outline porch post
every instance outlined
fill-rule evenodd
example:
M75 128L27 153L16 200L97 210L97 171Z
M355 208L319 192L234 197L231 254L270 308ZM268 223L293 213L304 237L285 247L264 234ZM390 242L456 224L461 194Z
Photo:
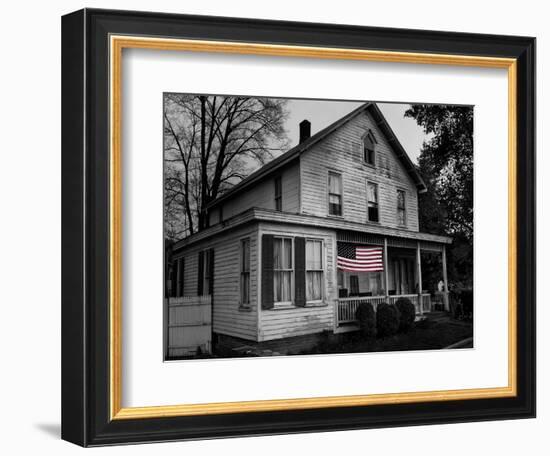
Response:
M446 246L444 245L443 244L442 257L443 278L444 286L444 296L443 298L445 311L450 311L449 302L448 290L447 273Z
M384 249L383 253L384 269L384 278L386 302L388 302L389 298L389 288L388 273L389 263L388 258L387 243L387 239L388 238L384 237Z
M417 267L418 285L418 299L420 311L420 315L424 314L423 313L422 298L422 281L421 260L421 256L420 243L421 242L417 241L416 258Z

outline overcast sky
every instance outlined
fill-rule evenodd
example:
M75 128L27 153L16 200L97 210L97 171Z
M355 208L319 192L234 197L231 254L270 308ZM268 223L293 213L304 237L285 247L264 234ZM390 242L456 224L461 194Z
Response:
M299 123L305 119L311 121L311 131L312 135L344 116L362 104L362 102L332 101L304 100L290 100L287 105L290 115L285 126L289 135L291 148L297 144L299 139ZM377 103L392 129L412 160L416 163L423 142L429 138L417 124L414 119L404 117L404 112L409 108L409 104L385 103Z

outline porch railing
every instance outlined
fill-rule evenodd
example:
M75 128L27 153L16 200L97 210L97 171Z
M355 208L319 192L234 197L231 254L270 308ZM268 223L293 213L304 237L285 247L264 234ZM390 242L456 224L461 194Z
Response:
M384 303L395 304L399 298L407 298L414 304L417 315L418 314L431 311L431 296L428 292L421 295L421 299L419 302L419 296L415 294L384 296L352 297L344 298L339 298L337 301L337 325L356 322L356 312L358 307L363 303L369 303L372 305L375 313L379 304ZM422 313L420 307L420 306L422 306Z

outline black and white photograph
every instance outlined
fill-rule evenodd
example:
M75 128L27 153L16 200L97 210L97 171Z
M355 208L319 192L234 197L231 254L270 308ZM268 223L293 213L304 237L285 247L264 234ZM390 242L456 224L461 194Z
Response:
M473 220L474 106L366 101L295 99L216 94L163 93L164 221L164 360L176 360L473 348Z

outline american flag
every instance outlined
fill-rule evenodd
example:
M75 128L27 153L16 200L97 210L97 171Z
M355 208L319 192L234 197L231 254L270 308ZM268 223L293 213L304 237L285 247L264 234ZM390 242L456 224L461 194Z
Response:
M338 243L338 248L337 265L340 270L354 272L376 272L384 270L383 261L383 251L382 247L357 246L349 243Z

